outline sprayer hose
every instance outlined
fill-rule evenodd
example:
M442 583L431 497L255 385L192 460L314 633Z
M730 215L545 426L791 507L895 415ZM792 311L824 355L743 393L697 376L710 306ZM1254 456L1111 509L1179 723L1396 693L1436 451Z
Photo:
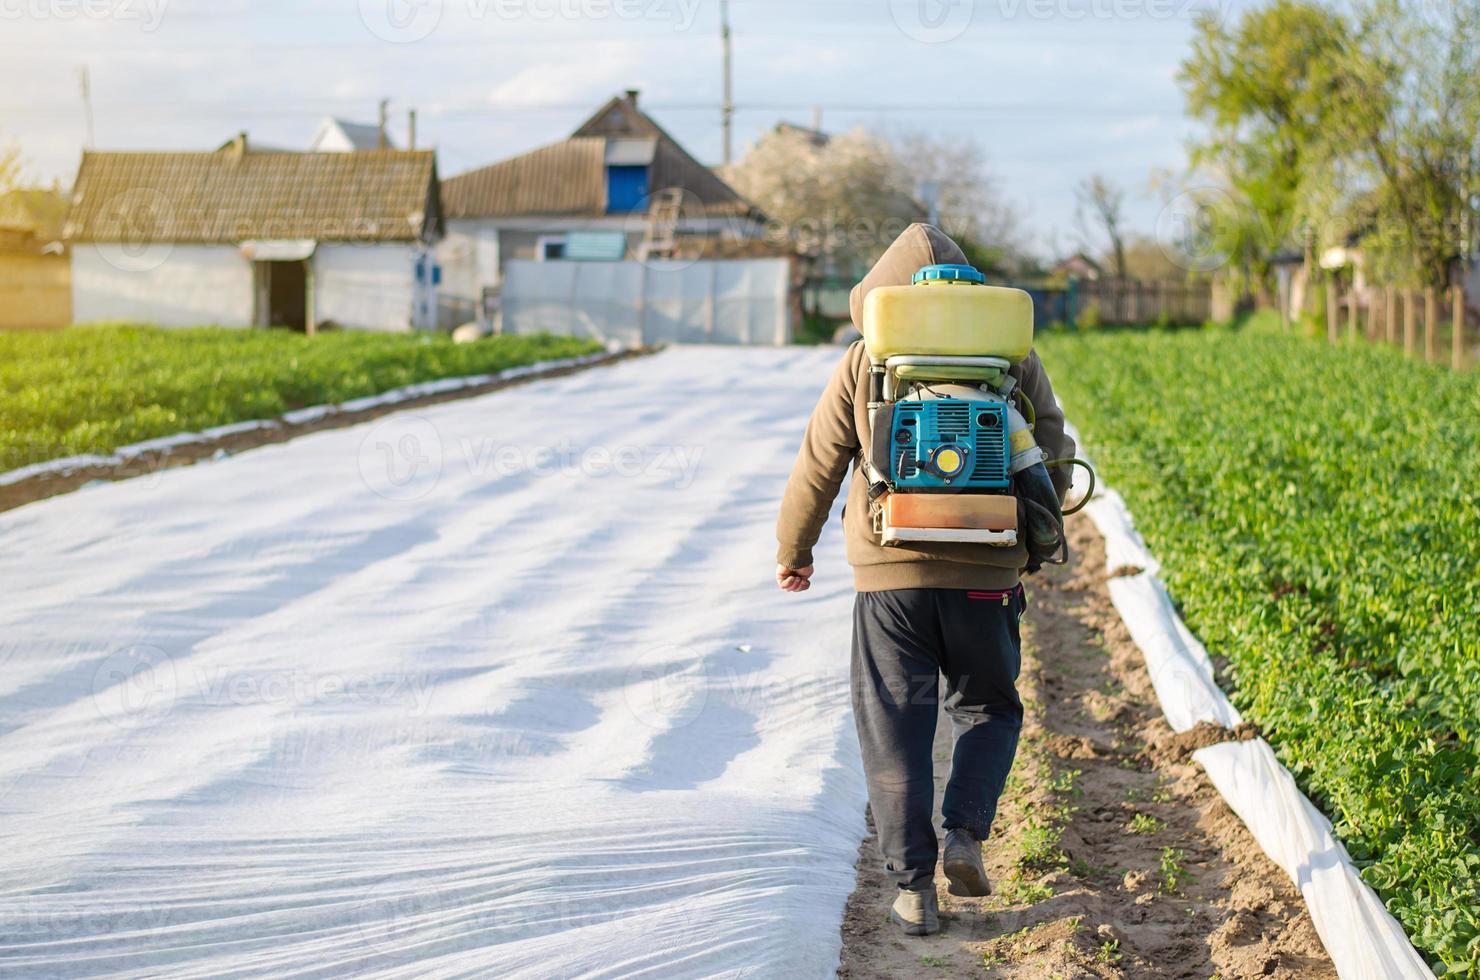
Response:
M1032 402L1022 389L1018 388L1015 393L1022 405L1022 412L1029 427L1033 427L1036 422L1036 411Z
M1065 465L1078 465L1084 467L1089 475L1089 488L1079 503L1071 509L1061 511L1064 516L1069 516L1078 512L1084 508L1092 497L1096 486L1096 473L1087 461L1077 458L1060 458L1046 461L1043 465L1047 468Z

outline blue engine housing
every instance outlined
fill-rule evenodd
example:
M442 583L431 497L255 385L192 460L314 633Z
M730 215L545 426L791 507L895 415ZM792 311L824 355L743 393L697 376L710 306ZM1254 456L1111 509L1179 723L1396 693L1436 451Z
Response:
M1007 490L1012 484L1008 471L1009 453L1007 406L998 402L947 398L931 400L905 400L894 403L888 479L901 491ZM947 475L934 461L941 457L939 453L950 448L964 455L964 464L955 475Z

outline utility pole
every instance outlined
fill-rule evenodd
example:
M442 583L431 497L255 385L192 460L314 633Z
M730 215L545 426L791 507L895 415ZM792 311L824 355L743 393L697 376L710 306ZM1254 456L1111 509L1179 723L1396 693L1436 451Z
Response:
M389 99L383 98L379 101L378 108L378 148L383 150L387 148L387 131L388 111Z
M734 109L732 98L732 67L731 34L728 13L728 0L720 0L721 34L723 53L723 94L722 117L723 139L723 162L727 165L732 162L732 118Z
M95 144L94 139L94 119L90 93L90 82L89 69L83 65L78 72L79 81L85 116L86 136L85 148L93 149Z

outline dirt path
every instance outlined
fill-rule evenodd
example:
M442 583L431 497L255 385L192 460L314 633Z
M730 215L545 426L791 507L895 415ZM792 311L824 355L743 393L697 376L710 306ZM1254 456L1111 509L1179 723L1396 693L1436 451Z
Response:
M1105 582L1103 542L1087 518L1070 520L1074 565L1038 576L1030 584L1021 688L1027 710L1023 739L985 858L996 892L985 900L949 896L943 875L937 879L944 929L935 937L907 940L886 918L892 896L872 834L860 848L858 883L846 909L840 977L854 979L931 975L1017 978L1152 977L1230 980L1247 977L1335 978L1294 885L1266 857L1189 757L1196 740L1174 735L1161 715L1141 657L1111 604ZM949 770L950 727L942 716L936 746L938 795Z

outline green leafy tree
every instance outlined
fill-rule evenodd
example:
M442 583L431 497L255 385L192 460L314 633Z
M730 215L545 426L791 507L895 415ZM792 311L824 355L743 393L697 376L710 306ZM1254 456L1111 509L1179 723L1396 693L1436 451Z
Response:
M1342 80L1321 156L1305 174L1313 205L1343 218L1348 232L1359 235L1374 272L1382 279L1419 285L1444 286L1453 256L1473 248L1480 169L1480 4L1473 0L1436 0L1419 6L1388 0L1370 0L1354 9L1352 42L1337 61ZM1333 213L1331 203L1345 205Z
M1183 61L1179 75L1190 113L1208 124L1207 137L1192 146L1192 163L1228 191L1235 205L1221 210L1211 229L1217 251L1233 259L1259 284L1267 283L1272 253L1300 239L1302 181L1329 130L1335 105L1345 99L1348 26L1337 13L1308 0L1277 0L1247 12L1232 26L1208 15L1197 21L1191 54Z

